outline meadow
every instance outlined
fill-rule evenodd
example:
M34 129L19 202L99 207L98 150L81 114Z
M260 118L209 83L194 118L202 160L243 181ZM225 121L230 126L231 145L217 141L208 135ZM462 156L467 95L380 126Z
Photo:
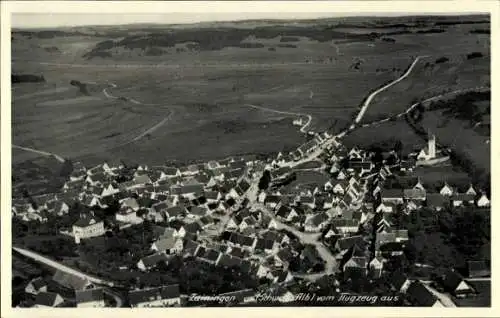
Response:
M272 153L283 150L290 150L306 140L292 123L295 117L247 107L247 104L278 110L311 115L312 121L309 130L339 132L348 126L369 92L400 76L416 56L433 51L428 42L438 43L450 37L448 32L468 38L469 32L450 25L444 33L425 35L416 33L391 35L395 42L385 41L368 34L376 29L364 28L366 35L356 29L317 33L300 29L295 37L285 29L271 30L270 35L257 28L254 34L242 38L242 47L220 44L221 38L215 38L216 50L206 43L199 49L189 49L189 41L162 48L156 41L145 41L154 46L141 48L140 37L119 38L115 43L122 43L106 50L111 57L83 58L85 54L103 46L103 42L115 38L102 35L96 36L76 34L43 38L16 32L12 44L12 70L18 73L43 74L47 83L13 85L13 144L53 152L65 157L91 164L118 157L127 161L160 164L172 160L182 162L249 153ZM69 84L73 79L93 86L90 96L86 96ZM366 114L388 113L392 108L375 101ZM461 38L450 42L450 51L461 45ZM160 55L145 54L152 48L162 51ZM22 156L15 156L13 162L22 161ZM107 93L120 99L107 98L104 88ZM165 42L165 36L156 37ZM247 30L238 34L252 33Z

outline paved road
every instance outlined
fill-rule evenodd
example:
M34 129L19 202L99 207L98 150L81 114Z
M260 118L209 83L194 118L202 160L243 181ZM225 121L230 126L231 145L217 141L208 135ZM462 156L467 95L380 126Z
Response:
M93 283L100 285L109 286L103 288L103 292L109 295L114 298L116 303L116 307L123 307L123 301L120 295L108 288L114 286L113 282L112 282L92 276L62 264L47 257L29 250L18 247L12 247L13 250L33 260L51 267L58 270L80 277L84 278Z
M300 128L300 132L303 133L307 133L306 128L310 125L312 118L312 116L308 114L304 114L292 112L280 111L269 108L264 107L250 104L245 104L245 106L266 111L272 112L280 114L290 115L295 116L302 117L304 116L308 118L308 121Z
M48 152L35 149L27 147L24 147L12 144L12 148L19 149L35 153L47 156L51 156L53 157L60 162L63 163L65 162L65 159L58 155L53 153Z
M88 279L91 282L102 285L113 286L113 283L109 281L95 277L74 269L44 256L40 254L33 252L29 250L18 247L12 247L14 251L15 251L23 255L36 261L47 265L51 267L65 272L77 276Z
M253 205L258 209L262 210L264 214L273 219L276 223L278 229L283 229L287 230L291 232L298 237L302 244L309 244L315 246L320 256L325 262L325 270L320 273L297 275L303 278L314 280L322 276L335 273L337 269L338 265L334 255L330 252L328 248L320 242L319 243L318 239L322 233L310 233L302 232L293 227L283 223L276 219L274 213L268 209L265 205L258 203Z
M398 83L407 77L411 72L418 61L422 58L426 57L428 56L418 56L413 62L408 69L402 76L386 85L377 90L370 94L363 105L354 122L355 124L359 123L362 119L371 102L376 95L385 90Z
M420 104L422 104L437 100L446 96L460 93L464 93L468 92L477 91L489 90L489 87L475 87L473 88L461 89L433 96L422 101L420 101L412 105L404 111L395 115L390 116L380 120L368 123L362 125L362 127L369 127L383 123L388 121L394 118L400 118L407 114Z

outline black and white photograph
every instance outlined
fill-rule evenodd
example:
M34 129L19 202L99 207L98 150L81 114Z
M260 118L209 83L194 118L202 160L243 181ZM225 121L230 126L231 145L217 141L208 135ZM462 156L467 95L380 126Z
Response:
M118 3L111 4L116 12L11 12L10 17L10 105L2 105L2 126L6 120L4 107L10 107L10 140L2 141L2 155L10 154L10 170L1 173L9 178L10 211L3 211L2 236L5 223L10 223L10 263L1 261L10 272L11 308L108 308L204 307L491 307L491 108L492 13L487 6L481 11L434 11L431 1L418 12L365 10L339 12L332 3L330 11L286 12L246 12L243 2L239 12L176 12L168 9L121 13Z

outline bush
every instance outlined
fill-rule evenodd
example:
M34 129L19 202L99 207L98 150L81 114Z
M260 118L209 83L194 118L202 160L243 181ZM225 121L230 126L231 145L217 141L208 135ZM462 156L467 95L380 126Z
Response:
M482 56L484 55L480 52L473 52L469 54L467 54L467 58L468 60L478 58L484 57Z
M444 63L448 61L449 61L449 59L445 57L441 57L437 59L436 59L435 63L437 64Z

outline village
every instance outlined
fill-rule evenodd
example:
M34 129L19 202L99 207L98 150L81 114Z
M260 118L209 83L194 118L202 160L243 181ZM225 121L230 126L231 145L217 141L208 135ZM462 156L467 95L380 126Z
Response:
M370 295L364 284L386 279L382 294L391 299L385 305L399 305L455 307L452 299L477 297L475 282L489 281L489 265L483 259L467 259L466 274L449 267L439 278L413 279L393 260L404 256L410 239L407 227L394 221L396 215L408 216L425 207L437 215L446 209L457 210L466 208L489 209L490 202L486 193L475 184L455 185L444 182L438 187L427 185L412 173L416 167L429 165L434 161L443 161L434 136L429 136L427 147L407 158L398 158L393 150L390 155L397 159L376 161L373 153L355 148L349 149L326 133L317 135L295 151L266 160L260 160L255 156L235 157L182 167L150 167L141 165L131 168L120 162L107 162L89 169L76 162L70 177L58 193L13 199L12 216L17 222L42 224L72 216L73 223L60 226L57 234L73 241L75 245L88 251L96 238L108 240L112 236L148 224L147 241L142 232L142 257L129 256L136 261L120 265L110 271L150 273L169 270L173 263L203 264L204 268L227 271L255 282L239 290L209 290L187 294L182 281L174 284L142 283L133 286L115 282L100 284L81 268L66 270L74 266L59 262L51 267L58 269L53 277L33 277L24 288L24 306L47 307L75 306L82 307L126 306L137 307L194 306L207 305L262 305L262 302L319 305L310 296L305 297L304 290L330 297L324 304L339 305L345 295ZM327 175L325 183L297 183L296 174L298 170ZM46 255L15 244L13 250L46 264L58 255ZM54 282L69 293L69 297L50 288ZM118 294L110 291L123 284ZM353 291L345 286L362 286ZM108 294L114 301L104 300ZM353 302L347 305L364 305Z

